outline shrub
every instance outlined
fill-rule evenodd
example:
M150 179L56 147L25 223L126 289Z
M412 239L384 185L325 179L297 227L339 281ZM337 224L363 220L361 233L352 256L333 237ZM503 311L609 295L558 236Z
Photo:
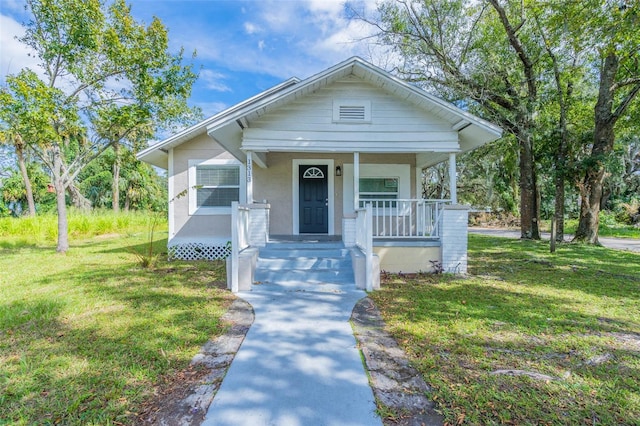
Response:
M640 222L640 200L636 199L632 199L629 203L620 203L616 208L616 218L620 223L629 224L634 224Z
M599 214L599 221L600 225L609 226L615 226L619 224L615 213L611 211L606 210L602 210Z

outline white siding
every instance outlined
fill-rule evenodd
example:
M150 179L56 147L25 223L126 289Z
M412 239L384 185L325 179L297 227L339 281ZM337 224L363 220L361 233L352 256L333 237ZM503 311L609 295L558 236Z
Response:
M344 146L349 142L360 142L360 148L364 152L377 146L397 152L416 152L416 148L440 150L455 150L459 148L457 132L451 129L451 124L436 116L398 97L361 80L354 76L349 76L317 91L251 121L248 128L244 130L243 143L244 148L260 150L260 148L280 150L293 147L316 148L330 147L339 151L353 151L353 146ZM363 123L343 123L334 121L334 102L347 102L350 101L371 103L371 120ZM426 143L433 143L430 147Z

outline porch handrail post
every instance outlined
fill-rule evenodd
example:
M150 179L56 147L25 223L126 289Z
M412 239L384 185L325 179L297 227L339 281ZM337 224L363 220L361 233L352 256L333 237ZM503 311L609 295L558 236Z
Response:
M232 225L231 246L231 290L233 293L237 293L239 289L239 249L240 251L239 242L240 244L239 237L240 228L239 217L239 202L233 201L231 208L231 221Z
M373 264L373 234L372 223L373 221L372 208L371 204L367 203L366 208L365 221L365 225L366 233L365 231L366 250L365 257L366 255L365 263L366 267L365 276L365 285L366 291L373 291L373 270L372 272Z
M360 208L359 203L360 205L359 183L360 179L360 159L359 152L353 152L354 159L353 174L353 180L354 202L354 210L358 210Z
M246 200L247 204L253 204L253 168L252 151L247 151L246 154Z
M457 184L456 161L456 153L449 153L449 167L450 189L450 198L452 204L457 204Z

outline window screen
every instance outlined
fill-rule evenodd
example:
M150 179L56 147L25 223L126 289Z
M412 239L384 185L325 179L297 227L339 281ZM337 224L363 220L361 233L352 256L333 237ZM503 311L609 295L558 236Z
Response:
M196 167L197 207L229 207L233 201L239 201L240 189L240 171L239 166L233 166L204 165Z
M360 200L360 205L364 207L364 202L361 200L377 200L398 199L399 178L395 177L383 177L379 178L360 178L359 184ZM392 206L396 203L383 203L388 207Z

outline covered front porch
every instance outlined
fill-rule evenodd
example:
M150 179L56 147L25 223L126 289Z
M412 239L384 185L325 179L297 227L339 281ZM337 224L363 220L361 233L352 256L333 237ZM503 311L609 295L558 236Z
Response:
M466 242L467 210L455 203L455 153L448 153L453 198L446 200L429 200L418 197L422 187L422 166L417 165L415 154L335 154L269 153L269 168L254 169L252 152L246 152L247 168L246 199L254 202L232 205L232 252L229 258L229 286L233 291L248 290L254 281L254 273L260 250L272 242L336 241L349 251L356 286L368 290L378 289L380 272L466 272ZM327 215L320 221L327 224L323 231L304 232L305 214L302 210L303 180L326 181L326 198L320 197L319 215ZM366 185L370 183L390 187L372 191ZM283 194L292 194L287 201Z
M437 220L439 212L444 204L456 204L456 152L430 152L426 155L409 152L375 152L371 149L366 152L334 153L306 151L260 153L261 161L254 161L258 154L251 151L242 152L242 158L246 165L246 192L240 199L241 204L263 203L271 205L270 234L275 235L324 234L331 235L342 235L344 220L352 218L357 210L363 208L367 203L371 205L375 219L373 224L375 237L385 238L422 239L438 236ZM451 198L444 200L422 200L422 169L443 159L449 159Z
M301 279L313 276L316 265L325 264L327 259L313 258L328 248L333 248L349 258L347 263L352 268L353 278L356 287L370 291L380 287L380 271L391 271L384 265L393 265L398 262L406 267L398 272L439 272L466 273L467 261L467 209L462 206L443 204L435 226L439 235L426 237L374 237L374 217L371 203L357 210L353 218L344 218L344 232L341 239L328 235L308 234L271 237L269 231L270 204L255 204L247 205L234 203L232 207L232 229L231 252L227 260L228 286L233 292L250 290L255 281L256 268L263 249L272 254L274 247L287 248L281 244L302 243L307 254L301 254L299 246L293 245L293 252L282 252L282 265L287 264L286 260L302 256L305 269L299 271ZM329 263L340 270L337 265L344 265L338 258ZM287 272L283 268L278 274Z

